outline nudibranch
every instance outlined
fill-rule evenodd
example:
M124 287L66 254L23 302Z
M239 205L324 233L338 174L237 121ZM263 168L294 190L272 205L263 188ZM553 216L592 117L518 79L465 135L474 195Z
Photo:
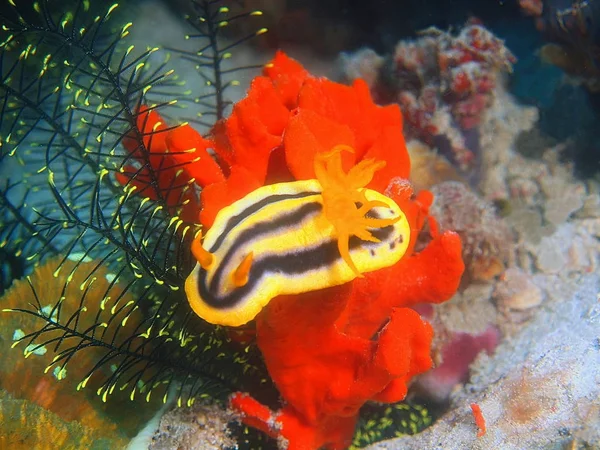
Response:
M202 241L201 232L192 243L192 253L198 262L184 284L189 303L196 314L210 323L229 326L240 326L250 321L276 296L303 293L346 283L365 273L393 265L404 255L410 240L410 228L406 216L394 201L378 192L364 187L371 181L375 172L385 165L384 161L363 160L345 173L342 167L341 151L354 151L350 146L338 145L326 154L317 156L314 167L316 179L287 182L263 186L221 210Z

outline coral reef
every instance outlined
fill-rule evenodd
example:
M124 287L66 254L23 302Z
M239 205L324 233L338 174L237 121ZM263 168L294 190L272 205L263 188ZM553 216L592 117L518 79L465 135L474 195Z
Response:
M43 0L34 6L15 1L2 12L0 90L5 106L0 123L0 237L1 289L26 272L31 278L13 284L2 302L0 342L6 365L2 378L11 394L0 390L0 421L9 425L0 446L120 447L144 418L139 404L122 405L121 398L178 405L163 418L153 448L258 448L269 437L256 438L259 429L284 448L358 448L400 433L417 433L432 422L425 409L392 402L405 397L408 385L453 408L432 430L392 445L409 448L462 447L542 448L552 443L597 446L597 311L592 294L599 289L593 274L599 265L600 197L597 184L578 182L559 157L565 146L534 143L539 161L519 155L515 135L534 125L536 110L518 106L504 91L499 74L510 70L513 59L502 43L473 21L458 34L429 28L414 42L401 41L394 56L382 57L369 49L347 59L347 78L365 77L346 87L314 76L281 53L254 79L246 97L234 105L222 94L237 83L229 79L229 49L264 30L240 32L239 39L216 46L216 34L252 15L218 1L193 1L189 47L176 52L201 74L192 94L182 91L158 50L143 36L130 48L130 24L112 29L115 8L80 0L64 6ZM315 178L315 159L340 144L355 149L341 154L342 177L370 159L387 164L361 185L392 198L406 214L411 229L409 249L399 262L333 288L273 299L248 326L227 330L205 323L190 310L182 285L196 263L193 248L221 212L259 187ZM559 24L557 10L531 1L532 11L558 34L582 30L571 18L590 18L594 2L579 2ZM368 93L378 102L402 103L405 132L424 141L404 147L402 119L396 107L376 107ZM455 294L462 267L458 236L446 230L461 227L467 271L461 291ZM230 399L242 424L226 429L232 413L206 399ZM479 175L485 200L456 182L475 184ZM191 121L205 128L177 124L192 111ZM177 110L176 97L195 108ZM589 65L581 76L590 81L595 66ZM502 220L494 215L490 202L501 208Z
M572 167L560 159L561 146L551 146L530 132L537 118L537 111L533 108L520 106L499 84L496 89L497 102L491 105L480 127L482 151L482 195L470 189L448 166L443 157L417 141L410 144L411 160L415 164L410 177L418 184L421 178L425 181L422 187L428 187L436 194L431 213L444 225L455 229L468 228L471 232L462 235L467 269L462 290L450 300L433 308L421 304L417 309L431 322L435 331L432 352L436 367L416 380L415 388L425 396L442 403L468 379L470 366L482 350L490 354L501 339L509 339L532 319L548 295L541 282L539 271L547 273L585 273L597 267L598 246L594 239L594 222L598 210L598 194L594 183L583 183L573 178ZM478 253L485 239L491 239L496 249L488 255L491 262L483 265L469 264L469 248ZM542 149L539 153L541 160L524 157L517 152L524 143ZM466 339L470 353L467 358L452 356L451 350ZM575 226L569 222L585 217L585 226ZM469 267L485 276L469 277ZM461 193L458 197L442 195L445 189L450 193ZM446 219L452 216L459 218L458 223L451 223ZM467 283L478 278L487 284ZM467 204L476 209L469 212L463 209ZM496 207L503 217L497 217Z
M410 377L430 368L429 345L432 329L409 306L418 302L441 302L455 291L463 268L458 237L452 232L438 233L432 229L432 241L420 253L413 253L417 235L426 220L431 197L426 191L415 196L407 181L409 162L401 132L401 117L397 107L378 107L372 103L366 84L360 80L348 87L310 76L298 63L278 52L273 62L266 65L263 76L255 78L246 98L235 105L231 116L213 129L209 138L226 179L202 184L200 221L209 227L219 211L258 186L276 181L314 178L313 165L306 162L340 144L354 148L354 153L343 153L341 162L348 167L371 158L386 162L386 166L377 172L367 186L392 198L406 214L411 228L410 249L400 262L391 267L364 274L353 282L341 286L299 295L277 297L270 302L256 318L256 339L270 375L285 402L281 412L275 413L246 394L238 393L232 399L232 407L241 414L243 422L265 431L290 449L343 448L351 443L359 408L370 399L393 402L404 398ZM178 128L166 132L167 147L174 145ZM186 141L185 149L196 147Z
M497 284L494 292L494 296L500 309L505 308L516 310L524 310L535 307L541 304L545 295L540 288L533 281L531 276L523 270L516 267L511 267L502 274L501 282Z
M441 302L454 292L463 269L458 235L434 232L425 250L414 253L416 239L425 222L432 195L426 192L414 195L407 181L409 162L402 135L399 108L374 106L365 83L357 82L350 88L310 76L300 65L280 54L252 83L248 96L236 104L230 117L217 123L206 139L188 125L168 127L162 117L175 101L164 102L165 91L174 96L179 84L158 57L158 48L120 50L132 24L126 22L116 34L104 31L116 4L95 17L88 2L74 1L71 13L57 12L46 3L35 6L13 4L3 19L1 57L12 64L4 66L0 83L5 104L11 105L2 118L1 162L19 161L24 180L2 183L2 241L17 245L28 261L43 262L60 257L49 278L63 283L60 291L33 286L34 302L8 306L6 314L31 318L37 325L11 337L25 347L30 358L46 349L51 361L43 363L61 379L77 378L75 388L92 388L102 401L122 396L192 406L197 397L221 398L230 391L248 391L263 401L272 391L256 348L260 349L269 373L284 401L281 430L266 430L297 446L350 445L360 407L371 398L392 402L404 398L411 376L430 368L431 327L407 306L421 301ZM315 178L313 159L337 145L352 147L340 158L344 171L360 166L360 161L379 161L373 179L358 183L394 200L406 213L410 250L400 263L371 273L354 283L270 303L256 324L255 339L233 342L224 330L210 326L191 314L182 287L194 261L190 248L201 224L209 228L220 210L259 186L287 180ZM215 34L202 24L227 23L227 8L218 8L196 24L216 59L226 59L227 52L214 43ZM252 399L242 393L238 410L249 424L264 428L266 424L253 420ZM331 382L328 367L336 371L351 391ZM217 106L211 113L222 118L227 102L217 94ZM68 369L87 353L92 361L81 360L82 375ZM363 320L365 297L379 297ZM300 313L305 315L300 327L285 329ZM289 366L287 356L292 353L303 368ZM198 2L201 10L213 8L213 2ZM321 325L302 326L316 316ZM109 283L95 295L101 280ZM304 397L298 395L304 388L312 392ZM312 329L314 346L308 345Z
M540 115L536 107L519 105L514 98L508 93L505 84L498 84L495 92L497 101L492 104L481 127L481 139L482 157L481 180L477 187L488 201L504 201L512 198L527 197L527 193L522 193L515 189L511 190L510 186L517 178L534 178L530 169L535 160L528 158L520 158L517 149L522 140L517 138L527 132L532 132ZM527 186L533 180L527 179L522 182ZM523 177L517 175L523 173Z
M436 184L446 181L467 181L459 173L456 167L451 164L446 158L434 149L422 142L414 139L407 143L407 149L410 156L411 166L410 179L411 183L416 191L425 190L429 190Z
M600 29L596 29L598 20L600 16L600 4L595 0L519 0L519 4L525 13L535 18L536 27L550 43L541 48L541 58L559 67L568 73L580 79L584 86L592 92L600 92Z
M116 393L110 403L103 402L102 397L86 390L79 392L86 383L94 384L99 378L110 377L112 372L109 367L94 368L104 353L97 348L90 348L79 352L72 358L68 347L56 356L53 351L64 337L61 327L49 325L52 329L47 332L46 345L28 343L44 321L34 315L14 313L26 304L36 305L40 314L57 321L64 316L76 321L80 330L97 327L94 310L104 310L103 320L118 320L127 323L113 337L113 342L118 345L127 340L140 323L141 313L138 308L130 309L132 298L119 283L111 283L111 274L97 262L79 262L55 258L36 268L26 280L16 281L0 300L0 307L5 311L0 317L0 339L3 364L0 370L0 388L16 398L26 400L43 408L47 413L23 403L22 408L28 413L21 419L34 428L36 421L45 418L60 430L61 442L83 440L79 430L86 430L86 434L120 442L135 434L156 408L155 402L149 403L147 408L132 414L135 407L124 392ZM26 441L30 444L41 445L45 439L33 433ZM90 311L87 315L79 310L83 289L85 302ZM63 299L59 309L47 301L59 297ZM74 422L74 426L60 426L59 421ZM16 433L14 438L26 431L15 429L11 433Z
M435 199L430 211L438 223L441 231L454 230L460 235L463 245L463 258L466 267L465 276L465 283L490 280L503 272L509 260L514 242L513 236L506 223L497 215L494 207L469 189L465 184L459 182L447 181L436 185L431 189Z
M67 450L77 450L83 448L94 450L102 450L108 448L124 448L127 443L127 436L117 432L113 427L104 427L107 423L100 422L86 426L77 421L67 420L44 408L26 400L14 398L4 391L0 389L0 421L2 428L0 435L0 449L27 450L31 449L48 450L59 448Z
M2 298L5 321L20 320L5 328L13 331L2 340L23 347L26 355L50 374L10 385L59 415L74 414L87 425L96 426L101 415L85 401L71 398L72 390L92 391L103 404L118 405L120 397L192 406L196 398L218 398L235 389L268 394L270 386L254 346L229 339L226 332L203 322L191 313L181 288L194 260L189 248L201 224L209 227L218 212L257 186L284 180L314 178L312 159L339 144L354 148L340 159L346 169L361 161L379 160L377 173L364 183L382 196L385 190L407 213L406 227L412 227L408 260L369 277L379 285L381 300L366 321L360 321L366 281L320 292L330 306L324 310L318 295L313 302L292 299L287 307L269 306L269 316L256 325L256 338L274 381L287 403L282 434L299 446L305 429L311 446L350 444L359 409L369 398L402 399L411 376L430 367L429 348L431 329L413 310L398 307L418 301L442 301L454 292L462 271L459 237L452 233L436 234L426 250L414 255L415 240L426 219L431 198L427 192L414 196L406 181L410 165L404 147L399 109L374 106L363 82L350 89L312 76L282 53L253 82L249 95L236 105L230 118L219 121L207 139L187 125L168 128L160 114L175 103L158 100L177 91L178 82L169 82L173 72L158 61L157 48L120 50L132 24L126 23L114 34L104 29L117 5L95 15L97 8L81 0L65 6L72 12L57 11L46 1L32 6L13 3L3 15L0 90L8 108L2 116L1 163L19 162L19 181L3 180L0 192L3 248L9 241L25 256L29 270L38 265L29 282L19 282ZM306 321L316 313L323 321L314 337L325 344L321 356L305 345L306 326L288 343L308 373L319 366L319 359L329 353L335 358L329 363L354 386L355 371L365 369L352 393L330 384L325 367L304 380L284 362L290 350L277 348L269 336L286 332L276 315L296 316L306 306ZM218 60L227 54L204 24L227 23L227 8L212 9L214 1L196 3L209 16L195 24ZM115 424L144 419L119 407ZM217 86L215 116L222 117L227 104L221 96L221 86ZM304 387L314 390L305 404L296 394ZM322 397L337 390L339 398L321 406ZM412 283L398 283L395 273L408 273ZM437 260L448 261L447 269L431 271ZM391 303L397 290L405 290L402 302ZM330 99L327 105L319 102L323 93ZM47 383L54 376L60 383Z
M597 448L600 443L600 417L597 400L599 395L600 359L597 330L600 324L600 313L598 299L600 280L596 273L576 276L545 276L544 288L553 294L532 320L522 325L512 338L501 343L493 356L478 359L473 368L470 383L453 394L450 411L432 426L417 436L399 438L370 446L370 450L442 448L450 450L469 448L501 448L509 450L527 448L550 450L558 447L577 448ZM485 419L487 430L485 436L477 437L478 431L470 406L473 402L478 404Z
M506 204L504 219L516 235L517 242L513 257L516 265L530 277L536 272L549 273L585 273L596 270L598 266L598 247L592 227L575 225L583 220L587 224L593 223L598 215L598 186L594 181L583 182L574 177L572 163L562 161L561 154L564 148L563 144L552 145L542 149L540 158L534 159L522 156L514 139L519 130L527 130L536 117L535 110L518 107L508 95L502 93L503 103L502 111L493 112L492 119L484 125L489 145L484 154L484 177L480 186L486 198ZM521 283L521 287L529 289L527 283ZM510 277L500 283L510 282Z
M450 300L439 305L420 305L416 308L431 322L435 332L435 336L432 345L432 356L435 364L433 369L416 378L412 391L418 393L420 397L429 399L439 404L447 403L449 396L469 379L470 367L481 352L492 354L501 339L499 327L500 317L492 301L493 284L488 283L473 283L454 295Z
M163 415L158 428L151 440L148 450L221 450L227 448L234 448L236 444L228 429L228 424L234 420L234 415L229 411L225 410L219 405L207 405L199 402L190 407L172 409Z
M436 145L465 174L479 167L480 147L478 130L488 108L495 100L495 89L501 72L511 72L515 58L499 39L475 20L470 20L456 36L435 28L424 29L416 40L399 42L391 55L383 62L365 50L344 58L346 77L351 78L365 73L367 79L373 80L372 72L379 72L379 78L370 87L378 100L398 102L404 114L406 138L416 138L430 145Z
M460 332L451 333L446 330L439 340L443 342L438 349L434 349L434 355L438 355L438 361L433 369L417 378L414 390L424 397L441 404L445 403L452 392L461 387L469 378L471 365L481 352L492 354L496 348L500 340L499 330L491 324L482 334L472 334ZM441 333L440 328L435 327L436 333Z
M571 164L565 163L560 154L564 146L539 139L536 134L529 132L537 116L535 109L517 105L513 98L500 89L497 93L501 101L492 106L482 126L483 136L483 173L481 186L485 198L501 207L504 225L514 238L506 253L508 267L500 275L484 284L471 284L447 302L428 310L419 309L431 322L437 335L432 345L434 360L442 370L447 359L443 349L452 345L454 336L466 333L474 339L480 336L485 338L487 329L502 337L501 342L508 342L524 330L551 301L564 301L572 296L568 291L552 292L548 282L548 277L578 277L597 270L600 250L597 240L598 232L599 198L597 185L594 181L583 182L574 178ZM443 401L461 391L466 366L457 359L450 357L449 369L452 377L436 377L437 368L429 372L416 382L419 392ZM529 140L527 145L539 147L537 160L518 153L523 140ZM489 359L483 354L474 360L466 362L467 367L474 361L476 366ZM471 193L482 205L487 202ZM462 382L456 383L462 373Z

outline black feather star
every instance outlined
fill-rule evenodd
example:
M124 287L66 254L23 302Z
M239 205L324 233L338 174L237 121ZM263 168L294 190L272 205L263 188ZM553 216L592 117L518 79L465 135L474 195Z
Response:
M106 401L115 389L129 391L130 397L160 395L165 402L173 394L180 405L205 397L220 399L233 390L243 389L250 378L265 385L264 371L254 348L232 343L223 330L203 322L191 312L181 286L194 264L188 247L199 226L179 218L183 201L182 191L197 194L195 186L173 183L168 191L158 184L163 168L150 164L152 133L145 133L140 125L140 107L166 111L176 100L163 100L181 95L174 73L159 58L163 51L153 47L139 51L126 43L131 23L116 26L117 4L99 12L86 0L68 2L45 0L31 4L9 0L0 14L0 173L0 251L22 260L27 272L51 258L59 260L53 276L64 283L62 293L69 292L70 285L85 265L85 274L74 309L64 307L65 298L49 298L30 281L31 300L4 312L34 317L39 326L18 339L28 349L46 346L56 352L52 364L63 369L76 362L79 350L95 348L102 354L78 385L83 389L102 366L111 365L113 374L99 381L95 391ZM186 56L199 59L199 73L214 86L214 92L197 100L216 118L222 118L226 104L222 93L227 86L220 64L236 43L218 49L217 31L224 24L227 11L215 1L196 1L203 18L191 20L208 43L198 53ZM88 290L104 269L110 270L110 281L98 305L88 302ZM130 167L129 182L119 183L117 175ZM123 139L133 142L134 152L123 149ZM135 181L143 180L146 186L141 193ZM177 192L181 201L173 205L172 193ZM134 314L139 318L135 325L127 322ZM92 322L80 320L84 314L93 317Z
M239 83L230 77L240 71L261 69L262 65L230 66L228 62L232 55L231 51L236 47L249 40L266 33L268 28L261 28L253 32L246 34L232 42L221 44L221 34L223 30L241 20L263 15L261 11L257 10L238 13L234 15L230 14L230 8L224 5L231 2L223 2L219 0L192 0L191 4L194 14L185 16L187 21L196 31L185 36L186 40L199 41L199 47L193 51L169 48L169 50L179 55L184 60L193 63L201 82L206 88L202 93L194 97L191 102L200 107L201 112L195 117L191 117L189 121L204 127L210 128L217 121L224 118L227 109L232 103L226 96L226 91Z

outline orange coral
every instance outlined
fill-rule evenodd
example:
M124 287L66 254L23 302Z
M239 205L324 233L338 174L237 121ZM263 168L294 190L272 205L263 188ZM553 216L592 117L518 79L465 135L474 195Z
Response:
M197 219L197 212L200 208L194 187L194 183L202 186L224 180L224 177L220 167L207 151L212 143L205 139L188 125L169 128L159 114L153 110L143 106L137 114L137 128L141 133L140 139L149 152L145 152L133 132L123 138L123 145L129 151L129 155L116 177L120 183L138 188L139 194L154 200L162 198L168 206L173 208L172 212L175 213L176 207L181 206L181 215L184 220L192 222ZM158 185L152 184L155 179Z
M113 316L109 310L118 303L123 305L134 299L121 283L110 281L114 276L98 261L73 261L60 258L50 259L36 268L27 280L16 280L0 299L0 304L3 311L0 315L0 353L3 363L0 369L0 388L15 398L28 400L19 406L25 413L20 424L11 428L15 438L25 434L28 446L17 447L13 442L9 448L43 448L43 436L56 438L55 446L61 446L69 439L103 439L121 442L134 435L153 414L157 404L131 415L132 405L126 392L116 390L110 402L105 402L95 389L85 389L79 393L82 380L90 377L89 385L112 374L108 365L96 368L91 376L88 371L107 353L102 348L80 343L82 347L67 365L63 359L54 360L57 349L63 351L72 344L71 340L61 341L65 334L61 328L45 324L43 338L28 346L29 339L40 327L41 319L31 314L17 314L5 311L25 306L38 304L42 313L57 318L58 311L53 309L54 303L44 303L62 298L59 313L64 317L76 317L79 330L91 329L99 319L107 316L122 321L127 313L127 329L114 337L116 346L140 326L141 311L121 307ZM38 405L50 413L46 413L32 405ZM43 429L44 424L52 425L52 429ZM0 407L0 414L9 411ZM18 345L20 338L25 336L23 342ZM3 405L9 407L8 398ZM73 426L64 425L73 421ZM81 444L80 448L89 446Z
M270 374L286 405L276 414L246 394L238 393L232 397L232 405L241 415L244 422L278 439L288 450L343 449L351 443L359 409L366 401L396 402L404 398L410 378L431 368L430 347L432 328L409 306L419 303L445 301L456 291L464 268L459 237L453 232L438 233L435 222L427 216L433 197L426 191L415 195L407 179L411 169L402 133L402 117L397 105L382 107L373 104L367 85L360 79L347 86L312 76L298 63L279 51L260 76L254 79L247 96L234 106L231 116L214 127L210 138L197 148L213 146L223 179L196 181L202 188L200 222L209 227L220 210L262 185L284 181L315 178L314 159L337 146L349 146L356 150L340 154L344 173L369 158L386 163L366 186L392 198L406 215L411 227L411 241L406 255L394 266L368 273L344 285L298 295L276 297L256 317L256 339ZM430 225L431 240L422 251L414 253L416 241L425 223ZM211 173L213 162L200 156L196 164L198 171L204 163ZM165 146L171 150L174 131L167 131ZM187 164L180 167L192 178Z
M0 389L0 422L2 426L0 434L0 449L5 450L54 450L58 448L62 450L78 450L84 448L126 448L130 438L115 428L114 424L100 421L87 425L75 420L67 420L55 413L29 401L12 397L6 392ZM76 403L82 399L74 399Z

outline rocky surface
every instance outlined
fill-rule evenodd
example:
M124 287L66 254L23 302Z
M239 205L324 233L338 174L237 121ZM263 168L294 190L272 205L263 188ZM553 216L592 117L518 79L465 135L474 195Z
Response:
M518 106L509 95L499 91L498 100L483 127L484 170L480 187L485 198L504 206L503 217L516 237L508 269L484 288L471 286L435 310L442 328L465 331L478 330L482 324L494 323L504 336L492 356L482 352L472 365L469 382L465 385L457 384L450 394L450 408L434 425L419 435L401 438L373 445L371 449L526 449L600 448L600 277L597 273L600 259L600 201L598 185L593 181L584 182L573 177L571 165L561 160L562 145L550 144L536 133L530 133L527 145L539 147L538 158L530 158L521 154L517 146L519 134L532 128L537 116L535 110ZM479 405L486 423L487 432L480 438L471 406L474 402ZM496 313L486 313L484 318L464 311L483 311L487 309Z
M228 423L235 419L233 414L215 405L211 406L196 402L192 407L178 408L171 409L161 418L159 426L151 440L148 450L219 450L225 448L235 448L235 441L229 436Z
M439 449L450 450L502 448L503 450L522 449L600 448L600 339L598 333L600 326L600 277L596 274L561 277L547 277L543 280L545 288L554 293L553 299L511 339L503 342L492 357L480 357L472 368L471 382L453 394L451 410L431 427L419 435L392 440L371 446L370 450L383 449ZM471 402L479 404L486 422L487 433L477 438L478 432L470 406Z

